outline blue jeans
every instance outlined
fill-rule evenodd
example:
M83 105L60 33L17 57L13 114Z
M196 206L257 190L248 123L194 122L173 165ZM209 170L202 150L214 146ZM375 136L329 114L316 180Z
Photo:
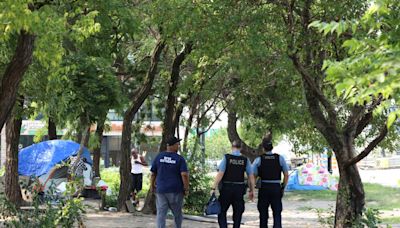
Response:
M174 216L175 223L175 227L177 228L181 228L183 217L182 212L183 200L184 196L183 193L156 193L156 197L157 217L157 228L165 228L166 226L166 216L169 208L171 210Z

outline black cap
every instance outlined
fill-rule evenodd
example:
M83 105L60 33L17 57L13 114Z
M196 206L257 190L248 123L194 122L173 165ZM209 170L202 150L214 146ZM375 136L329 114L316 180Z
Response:
M265 150L272 150L273 148L272 141L270 139L264 138L262 142L262 145Z
M181 139L179 139L173 136L173 137L170 138L166 141L167 145L167 146L171 146L181 141Z

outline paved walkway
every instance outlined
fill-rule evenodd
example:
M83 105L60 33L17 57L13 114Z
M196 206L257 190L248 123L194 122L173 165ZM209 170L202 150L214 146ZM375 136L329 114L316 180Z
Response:
M310 201L306 202L298 201L285 201L283 202L284 206L284 210L282 215L283 219L283 226L297 228L308 227L313 228L322 226L318 222L318 215L316 210L310 208L323 208L327 209L333 206L334 202L322 201ZM88 228L95 227L119 227L123 228L134 227L156 227L155 215L144 215L140 213L135 214L110 212L93 212L93 211L86 214L85 223ZM246 209L242 219L243 225L240 227L247 228L252 228L259 227L257 205L253 202L248 202L246 205ZM216 218L208 218L206 219L214 222L206 222L194 221L191 219L202 219L202 217L192 217L184 219L182 227L199 228L217 228L218 226ZM167 220L167 227L174 227L173 220ZM228 219L229 219L233 211L229 210L228 213Z

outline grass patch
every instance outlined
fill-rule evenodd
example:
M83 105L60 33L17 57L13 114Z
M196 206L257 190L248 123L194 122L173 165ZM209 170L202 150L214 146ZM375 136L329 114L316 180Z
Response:
M382 221L383 224L400 224L400 217L391 217L387 218L383 218Z
M383 186L378 184L364 183L364 189L366 197L366 207L371 208L382 210L392 210L400 207L400 188L395 188ZM336 191L326 190L320 191L300 191L286 192L285 197L290 200L302 201L317 200L335 201L337 193Z
M323 190L319 191L301 191L285 192L285 197L290 200L302 201L317 200L335 201L336 199L337 192L336 191L326 190Z
M374 184L366 183L365 182L364 187L366 195L366 206L370 208L375 208L381 210L392 210L396 208L400 208L400 190L399 188L395 188L383 186L378 184Z

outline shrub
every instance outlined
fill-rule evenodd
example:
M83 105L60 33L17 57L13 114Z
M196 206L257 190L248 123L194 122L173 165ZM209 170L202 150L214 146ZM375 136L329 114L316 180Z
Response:
M2 194L0 197L0 218L5 219L4 226L7 227L23 228L50 227L73 227L78 222L82 222L81 214L85 212L83 202L82 204L82 199L73 197L73 195L79 187L79 182L69 182L67 185L67 190L61 195L55 195L54 187L50 188L50 192L47 196L33 192L33 197L32 210L21 210L16 208L13 204L6 200ZM33 191L32 186L28 190Z
M188 162L188 166L190 177L190 184L189 195L186 197L184 207L184 213L198 215L203 215L204 211L204 208L207 203L210 196L210 189L212 178L208 174L209 170L200 163L200 159L194 159Z

